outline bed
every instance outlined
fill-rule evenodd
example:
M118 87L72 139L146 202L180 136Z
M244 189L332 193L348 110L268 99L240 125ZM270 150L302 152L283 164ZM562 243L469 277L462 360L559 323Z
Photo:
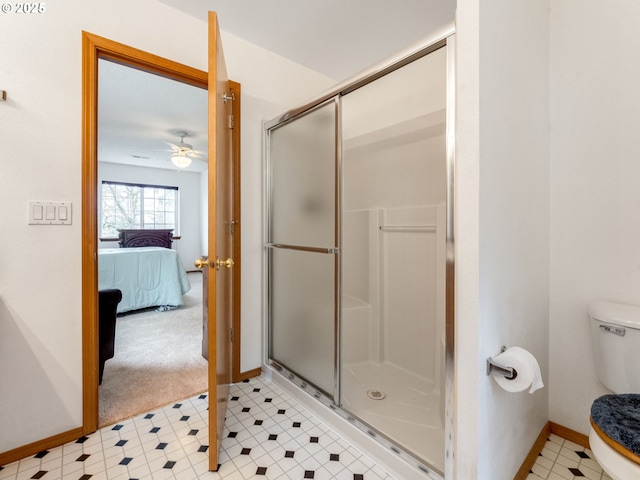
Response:
M171 248L173 235L173 229L118 229L119 234L118 238L120 248L145 247L158 247Z
M171 244L171 231L121 230L120 235L120 248L99 249L98 254L98 289L118 289L122 291L122 300L118 305L117 314L150 307L159 307L166 310L177 307L183 304L182 296L190 290L191 286L185 269L177 252L165 246Z

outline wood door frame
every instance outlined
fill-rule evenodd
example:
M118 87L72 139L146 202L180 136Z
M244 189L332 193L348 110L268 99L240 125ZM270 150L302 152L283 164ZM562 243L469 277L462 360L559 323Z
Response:
M234 229L233 244L234 260L235 264L233 277L232 326L234 334L232 345L232 370L231 381L235 383L261 375L261 368L242 372L241 367L241 246L241 233L242 229L240 191L241 193L241 84L229 79L229 87L233 97L231 110L233 115L232 148L233 190Z
M83 433L87 434L96 430L99 423L98 400L98 283L97 266L98 232L97 206L98 196L97 155L98 133L97 110L98 88L98 62L101 58L208 90L208 73L204 71L83 31L82 36L82 181L81 221L82 247L81 251L82 273L82 351L83 373ZM233 205L240 216L240 101L240 85L235 83L238 93L236 124L238 128L233 132L234 152L234 184ZM240 364L240 269L236 270L237 279L232 286L234 297L232 323L238 339L232 351L232 366L238 369L238 379ZM240 229L236 227L237 233L234 243L238 243L237 262L240 262Z
M244 379L241 372L240 359L240 346L241 342L240 321L241 304L240 297L241 285L240 281L241 277L241 219L240 200L236 192L240 192L241 186L240 140L241 124L241 85L229 79L229 88L232 95L231 113L233 117L231 121L232 125L231 142L232 169L233 183L232 187L233 197L233 212L234 230L232 242L232 249L235 262L232 283L232 319L233 339L231 345L232 364L231 375L231 382L238 382Z

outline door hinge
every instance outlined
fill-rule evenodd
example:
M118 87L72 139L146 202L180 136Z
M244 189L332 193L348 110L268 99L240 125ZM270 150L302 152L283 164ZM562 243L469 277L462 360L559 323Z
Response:
M234 332L233 328L230 328L229 334L230 342L234 343Z
M232 114L231 113L228 117L228 127L229 129L233 129L234 127L234 115Z

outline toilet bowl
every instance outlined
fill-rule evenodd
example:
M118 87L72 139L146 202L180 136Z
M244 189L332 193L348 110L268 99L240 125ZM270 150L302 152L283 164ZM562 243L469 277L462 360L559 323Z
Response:
M589 313L591 321L591 334L596 364L597 377L614 394L640 393L640 372L637 367L640 363L640 307L608 302L595 302L590 306ZM624 402L626 395L607 395L596 400L592 407L592 425L589 435L590 446L596 459L607 474L616 480L640 479L640 456L627 449L624 443L611 438L606 429L612 427L600 418L594 418L593 410L604 403L614 405L611 409L615 411L615 404ZM640 426L636 434L633 430L632 435L640 436ZM617 412L618 418L624 417L624 413ZM598 425L601 420L604 425Z
M599 464L608 475L614 480L627 480L640 478L640 465L628 459L619 453L607 444L592 427L589 434L589 440L590 448Z

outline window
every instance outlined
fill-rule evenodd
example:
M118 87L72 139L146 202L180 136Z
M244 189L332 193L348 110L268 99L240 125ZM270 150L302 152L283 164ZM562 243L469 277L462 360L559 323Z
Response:
M174 235L178 236L178 187L137 184L118 182L102 181L102 207L101 230L100 237L105 238L118 238L118 229L174 229Z

